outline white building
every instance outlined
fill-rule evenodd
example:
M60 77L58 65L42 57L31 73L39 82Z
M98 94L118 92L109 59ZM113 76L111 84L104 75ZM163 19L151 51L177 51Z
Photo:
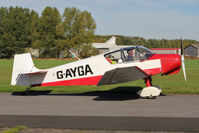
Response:
M99 54L107 52L114 50L120 49L121 48L133 46L134 45L126 45L120 46L122 45L116 45L116 39L118 39L114 36L112 36L109 40L104 43L92 43L92 46L96 48L97 50L98 48Z

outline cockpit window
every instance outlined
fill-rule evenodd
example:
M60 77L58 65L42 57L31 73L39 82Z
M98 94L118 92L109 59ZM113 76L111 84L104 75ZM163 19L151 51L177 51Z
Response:
M112 64L114 64L118 63L118 62L121 58L121 50L116 50L118 51L114 51L107 54L105 54L105 58Z
M108 53L104 55L107 60L112 64L120 63L124 62L141 61L142 61L150 57L153 53L148 49L144 47L140 46L136 46L132 47L122 48L119 50Z
M122 57L124 62L134 61L139 60L138 53L136 52L138 52L136 48L137 47L128 47L130 48L126 48L122 49L123 57Z

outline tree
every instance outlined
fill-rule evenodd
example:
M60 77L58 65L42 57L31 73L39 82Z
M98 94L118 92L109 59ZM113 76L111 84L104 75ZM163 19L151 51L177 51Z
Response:
M0 37L0 56L3 57L7 58L11 57L16 53L23 53L25 49L25 48L30 46L30 13L29 9L25 8L17 7L16 8L10 7L9 9L5 8L1 8L0 11L0 32L1 30Z
M36 45L37 47L37 41L39 37L39 31L38 33L39 29L39 16L37 12L33 11L31 13L31 22L30 26L31 38L31 43L33 48L35 48Z
M179 39L168 40L166 39L148 39L148 40L141 37L134 37L132 38L128 36L115 35L117 38L117 45L142 45L148 48L179 48L180 46L180 44L181 40ZM105 42L112 36L114 35L110 35L104 36L96 35L94 41L95 42ZM199 42L198 42L194 40L189 40L185 39L184 41L183 39L183 44L185 48L187 45L194 44L199 44Z
M65 8L65 10L62 19L63 17L63 25L64 33L64 37L67 43L63 43L63 47L73 47L78 49L78 54L79 52L80 46L84 44L88 44L91 43L94 37L94 33L96 28L96 24L90 13L86 11L81 12L79 9L73 8Z
M48 7L46 7L42 13L41 17L37 20L35 15L35 21L32 22L32 25L35 25L35 28L33 28L32 33L33 37L32 42L34 48L36 48L40 49L41 58L42 57L59 57L59 52L56 46L58 38L59 40L59 35L57 35L57 27L60 25L61 21L61 16L59 12L56 8Z
M82 58L86 58L94 55L98 55L96 54L98 53L96 48L92 47L92 45L88 44L84 44L86 45L81 45L80 49L81 49L80 51L80 55Z
M8 13L8 12L7 8L5 8L1 7L0 10L0 57L6 57L4 50L5 50L5 44L3 42L4 28L5 30L4 24L5 18Z

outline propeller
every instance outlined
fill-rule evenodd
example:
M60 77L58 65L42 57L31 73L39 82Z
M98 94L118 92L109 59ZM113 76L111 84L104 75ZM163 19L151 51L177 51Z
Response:
M183 44L183 40L181 36L181 58L182 68L184 76L185 82L187 81L186 75L185 66L184 53Z

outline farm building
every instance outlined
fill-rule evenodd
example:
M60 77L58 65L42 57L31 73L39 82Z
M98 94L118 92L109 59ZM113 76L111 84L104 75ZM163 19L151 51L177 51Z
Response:
M162 54L180 54L180 50L181 52L180 48L152 48L150 49L153 53Z
M185 57L186 56L188 56L199 57L199 44L192 44L187 46L184 48Z

